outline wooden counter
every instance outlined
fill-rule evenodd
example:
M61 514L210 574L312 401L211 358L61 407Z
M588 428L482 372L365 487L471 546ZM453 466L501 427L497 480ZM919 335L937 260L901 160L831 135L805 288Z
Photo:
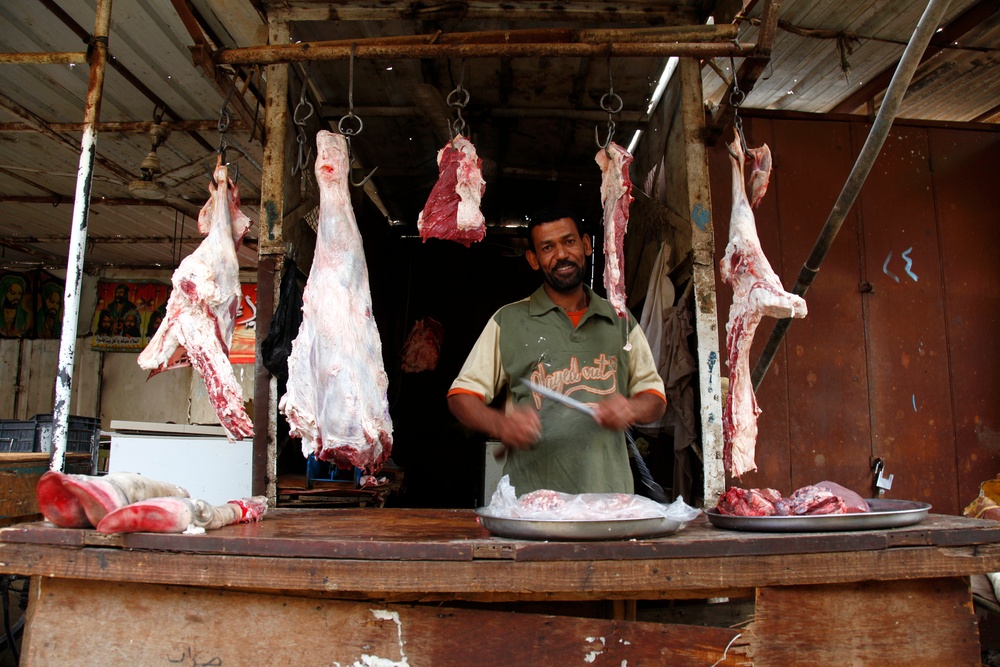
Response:
M494 664L517 665L650 665L817 664L885 664L897 657L907 664L979 664L981 658L968 576L1000 569L1000 524L938 514L913 527L838 533L752 533L717 530L702 516L679 533L658 539L612 542L537 542L493 537L479 526L472 511L381 509L274 510L259 524L231 526L202 535L102 535L90 530L59 529L40 522L0 530L0 572L35 576L22 664L262 664L400 666ZM481 605L476 610L456 602L643 600L752 596L757 606L750 626L732 629L503 612Z

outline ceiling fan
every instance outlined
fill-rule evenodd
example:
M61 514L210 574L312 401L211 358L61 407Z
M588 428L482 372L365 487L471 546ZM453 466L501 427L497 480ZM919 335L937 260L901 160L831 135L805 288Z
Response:
M162 167L156 152L158 147L165 141L171 131L160 123L155 123L150 128L149 134L151 143L150 151L140 164L141 177L128 183L128 191L138 198L148 200L160 200L166 198L166 188L156 180L157 176L162 173Z

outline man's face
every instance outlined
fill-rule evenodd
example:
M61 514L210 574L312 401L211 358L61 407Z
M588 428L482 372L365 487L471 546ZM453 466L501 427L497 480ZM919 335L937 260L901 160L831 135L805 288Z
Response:
M585 234L581 236L575 223L570 218L563 218L552 222L540 224L532 229L533 250L527 250L526 257L533 269L541 270L545 283L558 292L568 293L577 289L583 281L586 258L592 254L592 248L589 236Z
M115 301L118 303L124 303L126 296L126 288L122 287L117 287L115 290Z
M53 316L58 315L61 304L61 298L58 292L51 291L45 301L45 307L48 314Z
M15 282L10 285L4 299L4 307L11 308L17 307L20 303L23 293L23 287Z

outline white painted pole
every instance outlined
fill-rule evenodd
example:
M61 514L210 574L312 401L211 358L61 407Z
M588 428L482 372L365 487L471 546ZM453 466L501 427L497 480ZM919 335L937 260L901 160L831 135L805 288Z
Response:
M90 52L90 69L80 156L75 194L64 295L64 308L53 413L51 470L63 471L67 440L76 339L77 335L92 178L95 159L97 124L99 120L103 86L108 54L108 39L112 0L97 0L95 27Z

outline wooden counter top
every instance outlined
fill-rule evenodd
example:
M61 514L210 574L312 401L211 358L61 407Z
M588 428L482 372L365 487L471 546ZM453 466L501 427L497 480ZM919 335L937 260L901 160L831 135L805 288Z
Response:
M752 533L715 529L703 515L674 535L654 539L607 542L545 542L496 538L480 527L472 510L378 509L274 509L261 523L231 526L201 535L101 535L92 530L60 529L42 522L0 529L0 573L32 575L31 632L26 637L26 664L67 664L85 655L87 664L109 664L108 646L118 647L112 664L158 664L189 659L196 664L264 664L279 646L282 664L359 664L361 654L392 658L391 664L429 664L456 667L472 664L654 664L689 665L882 664L904 646L909 664L978 664L979 650L968 575L1000 570L1000 523L934 514L915 526L881 530L822 533ZM612 601L623 610L629 600L726 598L754 599L754 620L747 627L727 628L582 618L505 611L498 603ZM100 609L102 633L78 622L80 609ZM286 641L304 628L324 628L322 643Z
M153 583L310 592L314 594L362 593L380 597L432 599L435 595L451 597L555 596L570 599L614 592L620 598L688 597L694 593L778 585L834 583L926 577L962 576L1000 570L1000 523L933 514L916 526L879 530L820 533L756 533L721 530L711 525L703 515L674 535L654 539L605 542L543 542L494 537L479 526L472 510L382 509L281 509L270 512L261 523L230 526L201 535L124 534L102 535L92 530L61 529L45 523L24 524L0 530L0 572Z

